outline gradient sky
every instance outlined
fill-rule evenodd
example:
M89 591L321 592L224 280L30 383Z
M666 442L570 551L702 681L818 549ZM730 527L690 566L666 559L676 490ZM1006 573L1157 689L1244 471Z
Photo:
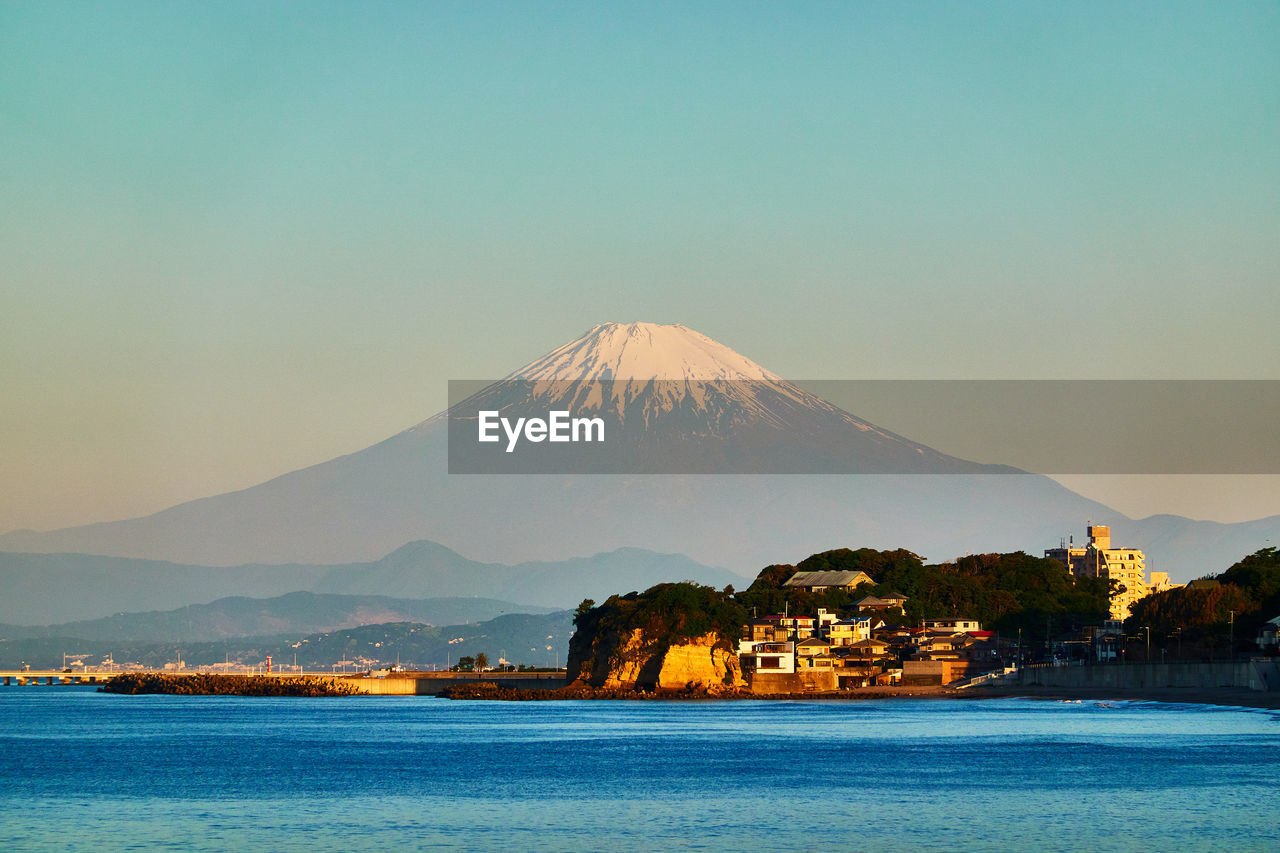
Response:
M604 320L683 322L786 376L824 378L1280 378L1280 5L1274 2L1132 3L344 3L0 2L0 530L125 518L239 487L370 445L442 409L449 378L499 377ZM1246 489L1216 488L1198 515L1241 518L1280 512L1276 480L1252 479ZM1125 480L1130 514L1190 510L1167 484Z

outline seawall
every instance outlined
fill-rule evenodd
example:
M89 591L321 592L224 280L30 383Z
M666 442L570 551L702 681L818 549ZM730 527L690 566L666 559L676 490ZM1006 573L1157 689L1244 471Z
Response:
M1016 681L1003 681L1001 687L1017 684L1030 687L1137 690L1173 688L1199 690L1236 689L1259 691L1280 691L1280 675L1275 658L1246 661L1192 662L1029 667L1021 670Z

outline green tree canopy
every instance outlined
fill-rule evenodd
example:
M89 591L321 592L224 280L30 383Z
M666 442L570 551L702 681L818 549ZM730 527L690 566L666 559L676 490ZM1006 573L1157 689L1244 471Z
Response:
M1175 635L1194 643L1206 641L1223 642L1232 632L1236 639L1245 642L1254 637L1264 622L1280 614L1280 552L1275 548L1265 548L1245 557L1218 575L1209 575L1208 579L1217 580L1219 585L1206 588L1182 587L1146 596L1133 606L1131 616L1126 622L1126 630L1136 633L1140 628L1150 627L1152 634L1163 638Z

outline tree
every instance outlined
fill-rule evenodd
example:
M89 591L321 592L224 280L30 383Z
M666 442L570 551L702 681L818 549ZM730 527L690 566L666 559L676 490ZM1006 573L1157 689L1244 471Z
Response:
M487 670L489 666L489 662L486 654L482 652L476 655L474 659L474 669L479 672L482 672Z
M452 668L456 671L473 671L475 664L475 659L471 656L463 656L458 659L457 664Z

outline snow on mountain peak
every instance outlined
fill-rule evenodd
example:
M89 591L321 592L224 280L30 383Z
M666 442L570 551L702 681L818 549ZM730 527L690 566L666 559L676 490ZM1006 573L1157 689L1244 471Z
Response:
M680 324L605 322L470 396L450 410L468 421L480 410L531 413L559 410L582 414L610 414L617 424L640 424L646 428L662 422L690 436L729 435L740 425L756 424L782 430L794 427L807 434L835 427L875 435L891 443L905 442L808 392L709 337ZM448 410L412 428L416 431L449 416Z
M709 337L679 324L625 323L598 324L585 334L512 373L506 379L532 381L620 380L691 380L695 381L750 380L778 381L780 377Z

